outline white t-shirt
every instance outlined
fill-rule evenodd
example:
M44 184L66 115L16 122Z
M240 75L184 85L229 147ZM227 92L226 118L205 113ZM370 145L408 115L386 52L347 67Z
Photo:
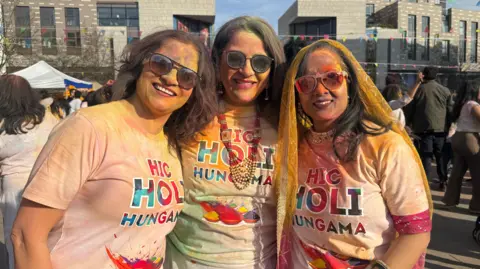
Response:
M71 108L70 110L70 114L81 108L82 101L81 100L76 98L69 102Z
M480 132L480 121L479 121L473 116L471 112L472 108L480 105L480 104L474 101L470 101L463 105L463 106L461 110L460 115L457 121L457 132Z
M407 95L403 95L400 99L396 100L389 101L388 103L392 110L392 115L402 127L404 127L406 122L404 114L402 110L402 108L411 102L413 100Z

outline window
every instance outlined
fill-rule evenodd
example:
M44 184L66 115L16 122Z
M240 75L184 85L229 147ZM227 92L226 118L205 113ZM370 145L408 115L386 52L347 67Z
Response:
M138 6L136 3L128 4L111 4L101 3L97 4L98 26L127 26L127 35L128 43L132 42L139 39L139 17Z
M69 27L80 27L79 9L77 8L65 8L65 16L66 26Z
M466 21L460 21L459 28L459 46L458 50L459 54L459 58L460 62L466 62L466 30L467 24L466 26Z
M391 0L384 0L384 2L391 2Z
M450 26L450 16L447 14L442 14L442 30L444 33L448 33L449 32L451 27Z
M440 5L440 3L441 5L440 0L436 0L433 2L437 5Z
M413 3L417 3L417 0L408 0L408 2Z
M429 60L430 40L429 41L430 35L430 18L427 16L422 16L422 37L424 38L423 41L423 47L421 56L422 60L428 61Z
M416 16L414 15L408 15L408 33L407 31L408 39L407 43L408 53L408 59L412 60L416 60Z
M66 27L65 32L66 38L67 54L72 55L77 55L81 54L81 38L80 27L79 8L65 8L65 15Z
M373 4L367 4L366 7L366 23L367 27L371 27L374 22L374 18L373 16L375 12L375 5Z
M477 62L477 53L478 47L477 49L478 43L478 32L477 34L478 27L478 23L476 22L472 22L471 25L471 36L470 55L470 62L475 63Z
M56 32L54 7L40 7L40 19L41 29L42 51L43 54L53 54L53 55L57 53L56 42Z
M367 4L366 7L366 17L368 17L374 14L375 10L375 5L373 4Z
M185 32L198 33L200 38L205 45L208 46L210 45L210 39L209 39L211 32L211 24L201 21L183 17L179 16L174 16L174 23L173 28L176 30L180 30Z
M449 40L443 40L441 44L442 52L442 60L445 61L449 61L450 42Z
M18 40L17 49L20 54L31 54L32 43L31 39L30 16L30 12L29 7L17 6L15 8L15 28L16 36Z

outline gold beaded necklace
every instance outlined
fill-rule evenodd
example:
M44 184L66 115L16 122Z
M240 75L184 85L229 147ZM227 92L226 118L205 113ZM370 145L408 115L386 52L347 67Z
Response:
M231 137L232 131L229 131L225 115L221 113L218 117L218 121L220 125L220 136L223 143L228 152L231 178L234 185L238 190L243 190L249 185L255 174L256 168L256 160L259 143L261 138L260 119L257 112L255 123L255 130L253 135L252 144L249 148L247 155L247 157L242 160L238 157L236 153L232 150Z

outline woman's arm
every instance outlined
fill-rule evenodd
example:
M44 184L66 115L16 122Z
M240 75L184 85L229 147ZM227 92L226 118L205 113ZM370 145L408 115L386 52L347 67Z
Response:
M26 199L23 199L18 213L12 229L11 238L14 249L15 263L15 269L27 269L31 268L44 269L52 269L50 257L50 252L47 246L47 239L50 231L56 223L60 220L64 213L64 210L56 209L44 206Z
M415 84L410 88L408 92L399 99L390 101L389 104L392 110L394 110L402 108L410 103L413 99L419 87L423 81L423 75L420 71L417 76L417 80Z
M430 232L424 232L426 233L412 234L401 234L398 238L394 240L387 252L382 259L383 262L387 264L389 268L394 269L412 269L419 259L424 253L427 248L430 241Z
M417 79L415 84L411 87L407 93L407 95L411 98L409 99L413 99L416 93L416 92L423 81L423 73L421 72L420 71L417 75Z
M392 218L394 229L400 236L391 242L389 248L385 254L377 258L381 260L391 268L398 269L412 269L426 251L430 238L430 232L432 226L429 207L430 203L427 191L428 186L421 170L421 164L416 161L414 149L409 146L397 133L388 138L386 143L379 150L379 160L380 187L389 212Z

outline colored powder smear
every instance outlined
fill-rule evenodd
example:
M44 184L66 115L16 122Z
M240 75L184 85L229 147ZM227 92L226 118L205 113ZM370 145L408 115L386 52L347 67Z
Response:
M108 256L112 262L113 262L117 269L159 269L163 266L164 259L159 257L153 257L149 259L145 260L139 259L129 259L118 254L113 254L106 246L106 251Z

